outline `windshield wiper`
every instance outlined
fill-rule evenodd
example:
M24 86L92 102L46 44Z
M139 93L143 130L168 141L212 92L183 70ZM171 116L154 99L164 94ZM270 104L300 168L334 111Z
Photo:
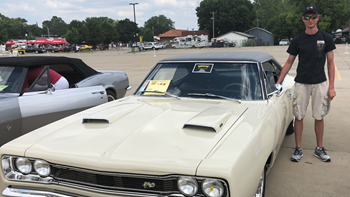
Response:
M241 103L241 100L231 98L219 95L217 95L209 93L202 94L200 93L189 93L188 96L199 96L212 97L221 98L223 99L237 101L235 102Z
M147 91L146 89L145 91L141 91L141 93L148 93L146 92L155 93L162 93L169 96L173 97L179 100L180 100L180 97L179 97L175 95L171 94L170 93L157 90Z

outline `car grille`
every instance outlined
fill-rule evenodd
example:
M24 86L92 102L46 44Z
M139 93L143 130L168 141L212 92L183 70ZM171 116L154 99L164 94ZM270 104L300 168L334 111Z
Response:
M177 191L177 177L168 178L164 179L166 180L150 178L146 176L142 177L129 177L126 175L108 175L100 174L96 172L87 172L70 169L66 169L54 167L52 169L52 176L57 180L70 181L76 183L86 184L90 186L95 186L105 188L116 188L114 189L120 188L134 190L146 190L152 192L171 192ZM143 186L145 182L154 183L156 187L148 187L146 188Z
M82 186L82 188L87 188L83 186L118 191L139 192L143 193L164 194L174 194L181 195L177 188L177 181L178 177L177 175L171 176L159 176L141 175L129 174L111 173L88 170L68 167L66 166L61 166L51 165L51 175L49 175L59 182L61 181L71 183ZM201 179L196 179L198 180L199 190L196 196L205 196L201 190ZM228 195L227 186L223 196L224 197ZM154 184L154 187L144 186L148 184L146 183ZM226 185L223 181L224 185Z

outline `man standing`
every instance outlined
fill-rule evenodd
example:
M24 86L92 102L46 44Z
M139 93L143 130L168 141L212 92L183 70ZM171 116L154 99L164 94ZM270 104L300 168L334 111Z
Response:
M323 117L329 114L330 102L336 95L334 88L335 67L334 60L334 53L335 45L331 36L317 28L317 23L319 19L317 8L314 6L309 6L304 9L302 20L304 22L306 31L294 37L287 51L289 56L282 70L279 78L276 84L280 84L290 69L297 55L299 55L298 60L297 74L295 81L293 103L293 113L295 117L295 122L294 126L296 146L294 153L291 158L292 161L298 162L303 155L301 147L301 141L303 129L303 119L305 116L311 95L312 115L315 120L314 128L315 130L317 146L315 149L314 156L319 158L325 162L330 162L331 158L327 154L323 146L323 142L324 122ZM327 87L327 80L324 69L325 61L327 58L327 63L329 83Z

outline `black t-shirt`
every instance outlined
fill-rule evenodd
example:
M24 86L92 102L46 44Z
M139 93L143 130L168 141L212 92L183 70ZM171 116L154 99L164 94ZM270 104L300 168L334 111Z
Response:
M325 73L324 68L326 57L326 53L335 49L336 48L332 37L328 34L320 30L314 35L309 35L304 32L295 37L290 44L287 52L292 55L296 56L299 55L299 61L297 69L297 75L295 81L299 83L310 84L314 84L321 83L327 80Z

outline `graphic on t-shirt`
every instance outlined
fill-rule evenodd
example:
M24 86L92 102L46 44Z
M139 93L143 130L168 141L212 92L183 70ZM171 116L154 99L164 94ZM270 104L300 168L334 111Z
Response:
M323 50L325 45L325 41L323 40L317 40L317 48L318 52L324 51Z

